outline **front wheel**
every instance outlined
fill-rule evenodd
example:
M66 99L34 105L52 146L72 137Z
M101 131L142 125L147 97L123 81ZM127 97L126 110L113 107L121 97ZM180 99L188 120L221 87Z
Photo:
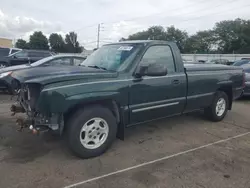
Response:
M228 97L226 93L222 91L220 91L216 92L216 93L212 103L210 107L206 108L204 111L206 116L211 120L217 122L217 121L221 121L226 115L228 110L229 102Z
M79 109L70 119L67 125L68 137L68 141L70 149L78 156L82 158L89 158L98 156L105 152L109 148L116 137L117 127L116 119L110 110L106 108L99 105L94 105L83 108L85 109Z

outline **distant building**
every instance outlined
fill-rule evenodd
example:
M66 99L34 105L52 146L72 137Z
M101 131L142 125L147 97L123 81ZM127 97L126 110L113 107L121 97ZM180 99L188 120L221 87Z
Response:
M2 38L0 38L0 47L4 47L9 48L13 47L12 43L12 39Z

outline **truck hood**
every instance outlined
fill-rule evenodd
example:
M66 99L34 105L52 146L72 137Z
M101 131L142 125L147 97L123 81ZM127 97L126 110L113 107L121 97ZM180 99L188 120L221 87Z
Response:
M22 83L26 82L27 83L39 83L43 85L51 83L66 81L76 80L90 78L96 79L101 78L117 77L117 73L115 72L111 72L99 69L92 68L81 66L55 66L51 67L37 67L26 69L15 71L13 72L11 76L16 79L20 81Z
M31 67L28 63L27 65L22 65L12 66L0 69L0 73L9 72L10 71L14 71L22 69L30 68Z

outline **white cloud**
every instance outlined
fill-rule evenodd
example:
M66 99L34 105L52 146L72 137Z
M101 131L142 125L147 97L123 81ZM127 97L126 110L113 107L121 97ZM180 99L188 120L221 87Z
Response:
M78 35L80 43L84 44L88 48L96 47L97 33L97 23L104 23L100 36L101 44L108 42L116 41L133 33L141 30L153 25L161 25L165 27L173 25L181 29L186 29L189 33L193 33L199 30L208 29L212 28L216 22L227 19L234 19L238 17L242 18L249 19L250 15L249 9L250 3L246 0L239 0L235 1L231 0L209 0L180 0L176 1L156 0L70 0L45 0L41 1L37 0L1 0L0 23L0 35L7 37L17 38L21 36L26 37L35 30L41 30L46 34L53 32L67 33L74 30Z
M30 34L34 33L33 32L38 30L43 32L46 34L48 34L52 32L61 32L61 27L59 23L52 23L48 21L40 21L30 17L20 16L12 17L6 14L2 11L0 9L0 33L1 37L12 38L21 38L28 39Z

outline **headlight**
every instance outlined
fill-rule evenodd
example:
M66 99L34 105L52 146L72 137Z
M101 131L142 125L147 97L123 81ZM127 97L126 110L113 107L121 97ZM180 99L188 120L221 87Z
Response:
M13 72L11 71L7 72L5 72L0 74L0 78L3 78L11 74Z

